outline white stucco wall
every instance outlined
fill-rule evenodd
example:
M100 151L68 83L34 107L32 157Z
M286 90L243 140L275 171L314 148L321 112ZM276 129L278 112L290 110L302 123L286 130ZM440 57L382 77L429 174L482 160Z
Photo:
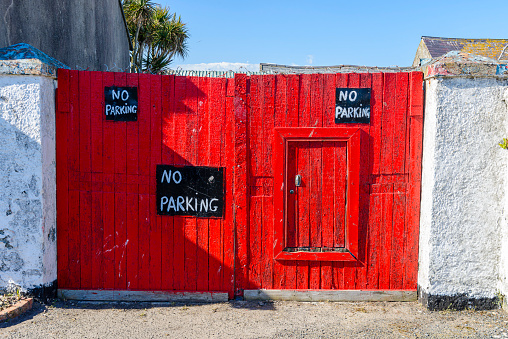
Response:
M0 74L0 184L1 188L0 193L0 289L8 287L14 284L26 289L40 288L48 284L54 283L56 279L56 231L55 166L55 80L46 76Z
M504 137L508 137L508 107L503 100L508 86L507 79L454 77L448 78L433 78L426 80L426 97L422 173L419 269L418 283L420 288L429 295L440 296L450 296L464 294L469 298L494 298L500 290L506 291L506 273L508 268L506 207L508 153L498 145Z

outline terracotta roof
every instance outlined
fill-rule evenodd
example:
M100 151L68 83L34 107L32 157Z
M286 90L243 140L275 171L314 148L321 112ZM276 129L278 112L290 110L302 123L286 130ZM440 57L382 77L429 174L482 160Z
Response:
M437 58L451 51L458 51L487 57L498 60L504 60L508 59L508 39L472 39L452 38L430 37L424 36L422 39L432 58Z

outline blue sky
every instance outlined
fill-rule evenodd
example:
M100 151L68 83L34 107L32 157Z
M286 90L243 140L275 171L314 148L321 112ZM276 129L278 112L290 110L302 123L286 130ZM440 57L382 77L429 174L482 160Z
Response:
M170 8L171 12L176 12L188 26L191 36L189 42L189 56L184 60L176 59L173 65L208 63L272 63L292 65L308 65L321 66L345 64L375 66L411 66L421 36L459 37L468 38L508 38L508 1L410 1L284 1L271 0L243 1L218 0L214 1L170 0L154 1Z

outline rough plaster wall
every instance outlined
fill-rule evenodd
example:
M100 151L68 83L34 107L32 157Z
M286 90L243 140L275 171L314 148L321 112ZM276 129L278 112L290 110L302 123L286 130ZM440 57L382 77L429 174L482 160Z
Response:
M508 162L508 152L497 146L501 139L507 136L506 120L508 112L506 104L502 100L508 81L492 79L445 78L426 80L426 103L424 133L424 149L422 169L422 196L420 234L419 285L427 293L433 295L451 296L465 294L473 298L494 298L498 289L502 240L500 236L505 225L504 215L506 184L506 166Z
M500 262L499 287L500 292L505 296L505 302L508 295L508 198L505 197L504 212L504 217L502 225L501 234L502 245L501 249ZM502 98L505 104L506 109L508 110L508 85L504 89ZM505 192L508 192L508 163L504 166L506 175L505 187ZM507 132L508 130L508 118L505 122L505 128ZM508 138L508 132L502 137Z
M0 75L0 184L2 188L0 192L0 288L5 288L14 283L25 289L39 287L56 279L56 237L53 237L55 226L55 202L45 203L43 197L54 200L54 184L43 178L43 168L49 174L54 173L54 136L47 137L54 128L54 91L55 85L52 79L39 76L22 76ZM45 136L45 141L41 145L41 135ZM45 268L43 262L48 264Z

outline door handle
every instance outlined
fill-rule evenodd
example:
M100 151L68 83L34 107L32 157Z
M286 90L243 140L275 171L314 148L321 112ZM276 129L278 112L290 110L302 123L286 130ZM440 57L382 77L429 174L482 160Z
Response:
M300 187L301 185L301 175L296 175L295 178L295 185L296 187Z

